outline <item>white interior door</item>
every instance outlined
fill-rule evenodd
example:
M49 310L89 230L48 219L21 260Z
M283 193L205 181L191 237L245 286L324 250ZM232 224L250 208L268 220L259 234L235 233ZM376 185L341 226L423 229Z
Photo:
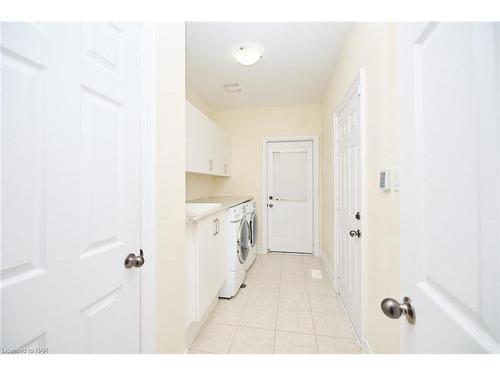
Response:
M88 24L33 24L3 23L1 31L2 96L1 153L1 252L1 347L13 351L22 348L47 349L49 353L101 353L138 352L140 348L140 269L125 269L123 260L131 252L138 253L140 245L140 155L141 29L140 25Z
M267 211L268 219L267 227L268 239L268 247L270 251L306 253L313 253L313 152L312 141L295 141L293 142L270 142L266 145L268 149L267 184L267 201L268 207Z
M337 165L337 208L337 236L338 261L337 265L338 277L338 290L344 304L355 329L359 337L361 336L361 222L361 145L360 118L360 82L358 78L352 85L345 97L342 106L337 113L336 129Z
M500 352L500 181L499 53L500 39L499 25L490 23L443 23L404 25L400 27L401 127L401 295L410 297L415 305L416 321L413 326L401 318L401 351L408 353L469 353Z

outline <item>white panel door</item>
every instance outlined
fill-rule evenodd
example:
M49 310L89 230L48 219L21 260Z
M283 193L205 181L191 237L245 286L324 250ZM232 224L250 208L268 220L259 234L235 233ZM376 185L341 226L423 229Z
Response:
M267 212L268 227L268 247L270 251L305 253L313 253L313 164L312 141L299 141L295 142L271 142L267 143L268 155L267 178L268 182L266 199L268 206Z
M1 156L1 214L1 345L3 349L46 348L49 353L105 353L136 352L140 351L140 269L125 269L124 260L129 252L137 253L140 246L140 155L141 29L140 25L88 24L33 24L3 23L1 34L2 93Z
M401 298L407 296L412 299L416 309L416 323L411 325L401 317L401 351L407 353L500 353L500 167L499 66L500 27L496 23L442 23L430 24L404 25L400 27L401 135Z
M338 276L338 290L344 304L355 329L359 337L361 336L361 218L361 151L360 114L360 82L358 78L352 85L345 97L342 106L337 113L336 132L337 162L337 208L337 239L338 259L337 264Z

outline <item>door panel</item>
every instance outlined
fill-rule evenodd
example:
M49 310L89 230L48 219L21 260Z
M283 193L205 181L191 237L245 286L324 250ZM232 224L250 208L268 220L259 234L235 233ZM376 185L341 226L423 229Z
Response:
M268 207L268 246L271 251L275 251L309 253L313 252L313 180L312 142L268 142L268 187L267 192L268 196L267 203L273 205Z
M345 305L349 316L358 335L361 336L361 239L357 237L351 237L349 233L353 230L362 230L360 220L356 219L356 213L361 212L361 156L360 144L361 140L360 125L360 81L358 77L347 93L342 108L337 112L336 131L337 163L338 168L337 177L337 216L338 220L337 227L337 244L339 260L338 265L338 287L340 296Z
M498 273L500 266L498 229L500 225L500 178L497 172L500 168L499 89L499 28L498 24L445 23L402 26L400 34L400 54L402 102L401 247L402 294L410 296L415 304L417 320L413 327L402 321L401 346L402 352L453 353L500 352L500 277Z
M24 347L45 346L50 353L69 352L139 352L140 341L140 269L124 269L123 261L129 252L139 252L140 242L140 87L141 68L140 25L88 24L36 24L3 23L2 28L2 253L2 346L12 350Z

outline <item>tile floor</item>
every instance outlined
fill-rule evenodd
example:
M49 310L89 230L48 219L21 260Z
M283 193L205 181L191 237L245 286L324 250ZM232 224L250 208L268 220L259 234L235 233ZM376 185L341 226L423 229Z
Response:
M230 300L220 299L212 314L201 330L188 353L289 354L343 354L360 353L360 349L354 338L354 334L339 300L334 291L326 271L320 259L312 256L273 254L271 255L258 255L253 265L247 273L245 281L247 287L239 290L238 294ZM313 278L311 270L320 270L322 279Z

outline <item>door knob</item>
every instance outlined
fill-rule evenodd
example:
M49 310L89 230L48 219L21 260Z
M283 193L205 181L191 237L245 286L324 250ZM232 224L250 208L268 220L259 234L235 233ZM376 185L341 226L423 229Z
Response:
M416 319L416 315L414 307L412 301L409 297L404 297L403 301L404 302L400 304L397 300L390 298L384 299L381 303L381 308L386 316L392 319L400 319L401 315L405 315L407 320L409 324L415 324Z
M268 204L268 207L272 208L273 206L273 204Z
M138 268L142 267L145 261L143 251L144 250L140 249L140 255L136 256L134 253L130 253L125 259L124 264L125 268L129 269L133 267Z
M353 237L359 237L357 238L361 237L361 233L359 229L357 230L351 230L349 233L350 236Z
M269 200L272 200L273 198L273 196L271 194L269 197Z
M140 249L140 255L135 257L134 263L134 267L138 268L142 267L145 262L143 251L144 250Z

